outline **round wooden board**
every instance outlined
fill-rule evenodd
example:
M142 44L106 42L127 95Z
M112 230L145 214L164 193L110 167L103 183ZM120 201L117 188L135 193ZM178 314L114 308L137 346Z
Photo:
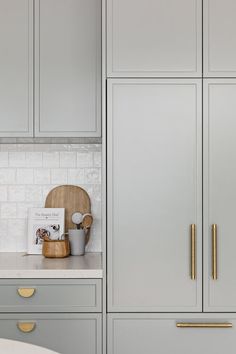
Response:
M68 229L75 229L76 227L72 220L72 214L75 212L79 212L82 214L91 213L91 204L90 199L88 194L85 190L80 187L72 185L63 185L53 188L49 193L46 198L45 205L46 208L65 208L65 232L68 232ZM87 235L87 243L89 238L89 235Z

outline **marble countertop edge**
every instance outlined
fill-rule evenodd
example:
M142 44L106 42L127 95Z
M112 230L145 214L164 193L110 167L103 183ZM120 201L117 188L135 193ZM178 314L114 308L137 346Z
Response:
M0 255L0 278L40 278L63 278L86 279L103 278L102 261L102 253L87 253L83 256L71 256L66 258L54 259L45 258L41 255L28 255L24 253L5 253L3 251Z

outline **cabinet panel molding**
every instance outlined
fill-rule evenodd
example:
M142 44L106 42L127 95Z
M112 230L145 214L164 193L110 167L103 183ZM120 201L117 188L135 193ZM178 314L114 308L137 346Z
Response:
M108 236L108 312L155 312L178 311L201 311L201 266L202 249L201 216L202 212L201 189L202 172L201 167L201 134L201 80L154 80L110 79L108 85ZM195 280L191 279L190 245L191 239L190 224L196 224L196 240L197 276Z
M189 314L183 313L175 314L108 314L108 350L109 354L128 354L132 353L141 354L147 352L151 354L158 353L166 354L175 353L185 353L198 354L200 353L221 354L227 349L228 354L235 354L236 318L235 314ZM223 327L209 328L211 327L191 328L176 327L179 322L184 323L197 323L217 325Z
M194 77L201 77L202 73L202 0L181 0L177 1L167 0L148 0L144 1L128 0L107 0L107 71L108 77L160 77L176 77L174 76L183 77L187 76Z
M102 354L102 314L43 314L35 313L33 314L5 314L7 315L0 314L0 336L3 338L15 340L33 344L50 349L62 354L76 354L80 353L85 354ZM27 332L27 329L33 328L33 330Z
M69 312L102 312L102 281L99 279L48 279L22 279L18 280L14 279L0 279L0 291L1 295L0 302L0 312L27 312ZM22 297L23 292L20 289L26 290L32 296Z
M235 227L235 216L236 208L235 204L236 196L235 182L236 178L236 142L235 138L236 124L235 116L236 114L236 79L207 79L204 84L204 196L204 274L204 310L214 312L236 312L236 292L235 275L236 261L235 252L236 248ZM217 235L216 263L217 277L213 278L213 266L212 262L214 241L212 231L212 224L217 225Z
M35 120L35 137L101 137L101 22L102 0L35 0Z
M0 0L0 47L1 47L0 62L0 137L33 137L33 0Z
M236 77L236 46L235 42L236 30L235 14L236 10L236 2L233 0L203 0L204 6L203 10L204 18L204 76L209 77Z

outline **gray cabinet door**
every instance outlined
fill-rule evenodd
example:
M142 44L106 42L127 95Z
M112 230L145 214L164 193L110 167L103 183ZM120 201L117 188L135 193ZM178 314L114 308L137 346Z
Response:
M29 137L33 136L33 0L0 0L0 92L0 137Z
M208 354L221 354L226 351L229 354L234 354L236 349L236 344L235 340L236 334L236 318L235 314L213 314L209 316L209 314L165 314L161 315L153 314L110 314L108 317L108 354L144 354L174 354L197 354L201 353ZM189 323L190 325L202 323L203 324L221 325L223 328L196 328L191 328L177 327L178 323L184 324Z
M204 6L203 12L204 14L204 75L211 77L229 77L236 76L236 43L235 39L236 35L236 23L235 19L236 7L236 0L203 0Z
M236 189L235 185L236 177L236 141L235 137L236 127L236 79L210 79L205 81L204 92L204 167L204 214L205 216L204 237L205 263L204 261L205 275L205 287L204 285L205 298L204 305L205 311L211 311L236 312L236 283L235 279L236 259L236 239L235 235L236 197ZM217 224L217 244L216 255L213 251L213 245L212 225ZM217 279L214 280L212 276L212 267L214 253L217 269Z
M68 314L62 314L58 315L54 314L37 314L29 315L21 314L15 315L0 315L0 337L35 344L55 351L61 354L102 354L102 322L101 315L91 314L78 315ZM32 331L27 332L31 327Z
M54 137L58 136L71 137L95 137L101 135L101 0L35 0L35 45L36 49L35 58L35 121L35 135L41 137Z
M202 164L201 149L201 80L153 80L111 79L108 83L108 310L112 312L201 311L201 284L202 244L201 221L202 208L201 197ZM192 280L190 274L191 253L190 248L190 224L196 224L196 279Z
M160 77L173 76L183 77L188 76L201 77L202 73L202 0L147 0L143 1L131 0L107 0L107 73L109 77L137 77L141 76L148 77L152 76Z

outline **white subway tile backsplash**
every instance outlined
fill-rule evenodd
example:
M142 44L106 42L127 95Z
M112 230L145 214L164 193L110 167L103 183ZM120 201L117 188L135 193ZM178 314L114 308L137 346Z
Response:
M16 203L3 202L5 203L1 203L1 218L12 219L16 218L17 214L17 207Z
M35 169L34 172L34 184L44 185L45 184L50 184L51 180L51 176L50 169L44 168L40 169Z
M16 202L20 202L25 201L25 186L21 186L13 185L8 187L8 200L11 201Z
M0 248L1 252L8 251L8 249L6 239L8 232L8 220L6 219L0 219L0 231L1 229L0 236Z
M77 152L77 167L92 167L93 165L93 153L91 152Z
M92 211L93 215L98 216L100 215L101 211L101 203L97 201L94 201L92 207Z
M34 185L29 185L31 186L26 186L26 196L25 201L30 202L41 202L42 200L42 186Z
M43 167L53 168L54 167L59 167L59 152L43 152Z
M26 249L27 230L26 227L26 220L22 219L15 219L11 220L8 220L8 238L9 248L10 246L13 252L19 251L22 251L21 247L25 249Z
M14 169L0 168L0 184L14 184L16 180L16 170Z
M91 230L90 235L89 241L86 247L86 251L89 252L90 252L94 249L102 249L101 240L101 221L95 218L94 219L93 226Z
M9 152L9 166L12 167L16 168L17 167L24 167L26 162L26 156L25 152Z
M27 219L28 215L28 209L30 208L37 207L41 207L42 205L41 201L37 206L37 203L31 203L25 202L23 203L17 203L17 213L16 217L19 219Z
M101 183L101 169L99 168L86 168L85 171L85 180L84 178L85 184L96 184Z
M90 240L86 248L90 252L94 251L97 252L101 251L101 145L88 144L1 144L0 149L0 252L26 251L27 243L27 225L28 209L32 207L44 207L46 197L49 192L58 185L63 184L70 184L79 185L87 191L91 199L92 210L94 219L94 223L91 230Z
M60 152L60 167L67 168L75 168L76 166L76 153L74 152Z
M42 167L43 165L42 160L43 162L42 154L43 156L42 152L26 152L26 167L31 167L29 168L38 167Z
M1 187L0 185L0 203L3 202L7 201L8 199L8 190L6 185L2 185Z
M34 180L34 170L32 169L22 168L18 168L16 171L16 183L19 184L23 184L27 185L29 184L33 184Z
M84 183L84 169L76 168L78 169L69 169L68 172L68 184L71 184L80 185ZM79 180L79 184L78 182Z
M8 167L9 165L9 156L8 152L0 152L0 167Z
M67 169L59 168L61 169L52 169L51 172L51 183L54 184L67 184L68 179L67 176L68 176Z
M93 154L94 162L93 167L101 167L101 161L102 163L101 158L101 153L100 151L98 152L94 152Z
M21 219L14 219L12 220L8 220L8 233L11 234L9 235L14 237L14 236L18 237L22 235L24 233L26 233L26 224L25 220Z

